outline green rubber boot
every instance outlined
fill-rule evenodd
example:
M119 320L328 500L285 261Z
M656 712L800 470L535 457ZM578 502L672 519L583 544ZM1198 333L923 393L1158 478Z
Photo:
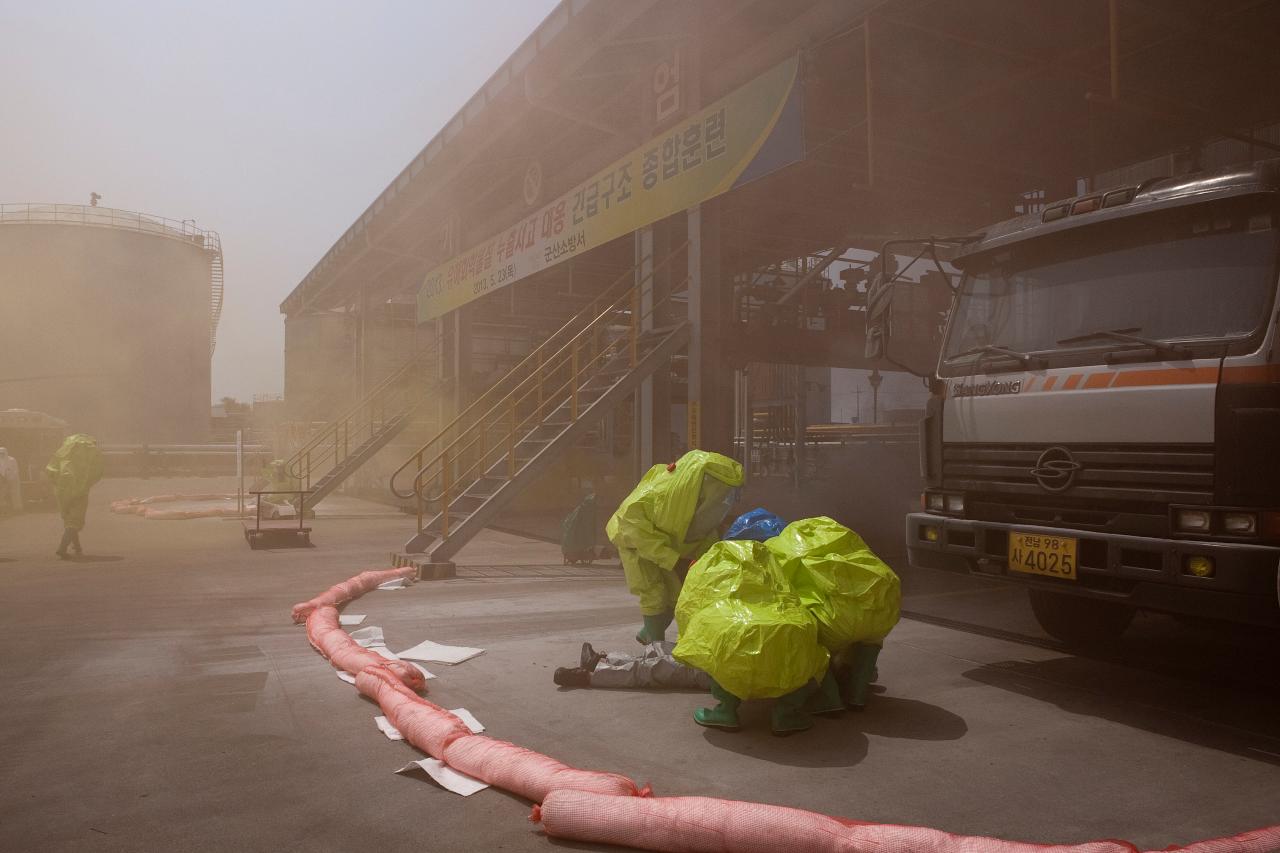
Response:
M813 719L805 709L805 703L818 688L815 682L811 681L800 688L775 700L771 715L771 727L774 735L785 736L810 729L813 725Z
M740 727L738 716L738 709L742 700L726 691L712 680L710 691L713 697L718 700L718 704L713 708L700 708L695 710L693 715L695 722L704 727L716 728L728 731L738 731Z
M634 638L643 645L648 645L652 643L665 641L665 632L674 619L674 614L670 612L656 615L643 615L643 627Z
M831 666L817 687L807 699L804 708L807 712L817 715L838 715L842 713L845 707L841 694L839 684Z
M858 643L851 650L848 670L841 688L841 693L846 706L854 710L864 710L870 694L870 685L876 680L878 673L876 663L882 646L868 643Z

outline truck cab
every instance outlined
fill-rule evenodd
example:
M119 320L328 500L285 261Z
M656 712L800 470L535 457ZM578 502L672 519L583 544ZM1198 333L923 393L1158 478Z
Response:
M921 432L922 506L905 523L911 564L995 577L1028 587L1034 613L1047 632L1068 642L1095 643L1118 638L1139 609L1271 626L1280 625L1276 571L1280 558L1280 343L1277 289L1280 278L1280 159L1094 192L991 226L968 240L951 262L961 271Z

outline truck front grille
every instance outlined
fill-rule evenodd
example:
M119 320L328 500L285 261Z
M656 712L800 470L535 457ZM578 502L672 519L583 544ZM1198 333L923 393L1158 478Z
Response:
M1008 495L1031 499L1028 503L1078 508L1085 513L1174 503L1199 504L1212 503L1214 483L1214 459L1212 445L1058 445L1050 460L1067 460L1076 466L1069 486L1059 491L1044 487L1033 473L1049 446L1043 445L945 444L942 455L943 488L993 496Z

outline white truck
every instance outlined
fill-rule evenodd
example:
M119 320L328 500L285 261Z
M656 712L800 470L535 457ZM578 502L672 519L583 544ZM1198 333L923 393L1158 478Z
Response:
M922 508L906 518L907 545L912 565L984 574L1027 586L1036 618L1047 632L1069 643L1103 643L1119 638L1139 608L1261 625L1280 625L1277 578L1280 555L1280 275L1280 159L1092 193L987 228L966 240L951 262L963 273L954 298L921 431Z

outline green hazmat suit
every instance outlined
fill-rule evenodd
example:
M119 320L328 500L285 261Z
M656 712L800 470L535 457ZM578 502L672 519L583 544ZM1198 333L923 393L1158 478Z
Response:
M777 536L765 541L765 547L777 558L789 586L817 621L819 642L833 653L840 652L857 643L880 644L898 621L901 601L900 580L894 571L874 554L858 534L828 517L816 517L794 521Z
M65 528L72 531L78 531L84 528L90 488L101 479L104 471L103 457L94 438L84 434L75 434L65 439L46 467L45 472L51 480Z
M818 623L791 589L780 562L769 548L757 541L737 540L714 543L689 571L675 609L680 638L672 654L680 662L708 673L721 688L741 700L783 697L826 675L830 654L818 641Z
M642 614L650 617L672 613L680 593L681 582L674 569L681 558L696 559L719 538L717 528L732 505L735 490L744 483L741 463L717 453L693 449L672 465L654 465L619 506L606 525L606 534L619 553L629 590L639 598Z

